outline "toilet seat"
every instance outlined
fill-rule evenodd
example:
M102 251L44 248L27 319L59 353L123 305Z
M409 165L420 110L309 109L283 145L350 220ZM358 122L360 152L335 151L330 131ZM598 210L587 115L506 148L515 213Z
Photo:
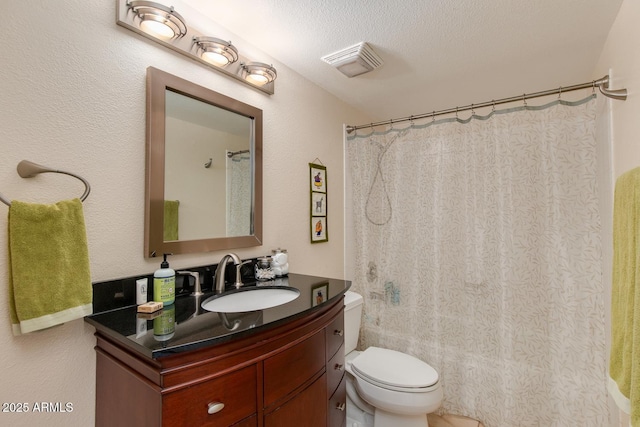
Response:
M365 381L385 389L409 393L425 393L439 387L438 381L439 379L437 371L424 362L410 355L392 350L375 347L369 347L355 358L351 364L352 373Z

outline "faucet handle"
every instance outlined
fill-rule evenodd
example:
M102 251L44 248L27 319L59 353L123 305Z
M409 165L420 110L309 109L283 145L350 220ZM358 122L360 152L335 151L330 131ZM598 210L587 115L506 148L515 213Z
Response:
M203 295L203 293L201 289L200 274L199 272L189 271L177 271L178 274L182 274L189 275L193 277L194 277L195 283L194 290L190 295L194 296L198 296Z
M242 282L242 278L241 269L243 265L248 264L252 262L250 259L243 262L236 264L236 279L234 285L236 289L237 289L243 286L245 284Z

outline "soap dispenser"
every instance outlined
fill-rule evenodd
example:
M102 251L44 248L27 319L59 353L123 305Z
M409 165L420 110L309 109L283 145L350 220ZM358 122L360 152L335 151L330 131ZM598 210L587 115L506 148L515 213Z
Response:
M164 258L159 269L154 272L154 301L161 302L165 305L173 304L175 300L175 271L169 267L169 263L167 261L167 254L164 254Z

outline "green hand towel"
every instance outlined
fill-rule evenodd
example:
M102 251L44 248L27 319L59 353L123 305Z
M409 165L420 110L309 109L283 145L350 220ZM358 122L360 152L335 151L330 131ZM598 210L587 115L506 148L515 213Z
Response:
M86 235L82 204L78 198L50 205L36 204L12 201L9 210L9 296L11 320L14 334L18 335L50 327L92 314L92 291Z
M640 168L636 168L620 176L616 182L614 202L613 229L612 314L612 338L609 373L609 391L620 408L631 415L631 426L640 427Z
M164 241L175 241L179 240L179 201L175 200L165 200L164 205Z

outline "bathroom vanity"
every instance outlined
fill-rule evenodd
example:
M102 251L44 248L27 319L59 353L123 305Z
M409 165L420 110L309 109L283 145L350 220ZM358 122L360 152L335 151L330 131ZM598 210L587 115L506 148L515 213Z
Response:
M339 427L345 425L346 394L344 372L344 340L343 295L350 285L348 281L301 275L291 274L287 278L265 283L294 287L300 291L300 296L292 302L264 310L241 313L220 313L203 311L200 303L212 295L179 297L174 304L153 315L139 315L134 305L95 314L85 320L96 328L97 345L96 408L96 426L192 426ZM318 288L327 295L323 301L316 299Z

